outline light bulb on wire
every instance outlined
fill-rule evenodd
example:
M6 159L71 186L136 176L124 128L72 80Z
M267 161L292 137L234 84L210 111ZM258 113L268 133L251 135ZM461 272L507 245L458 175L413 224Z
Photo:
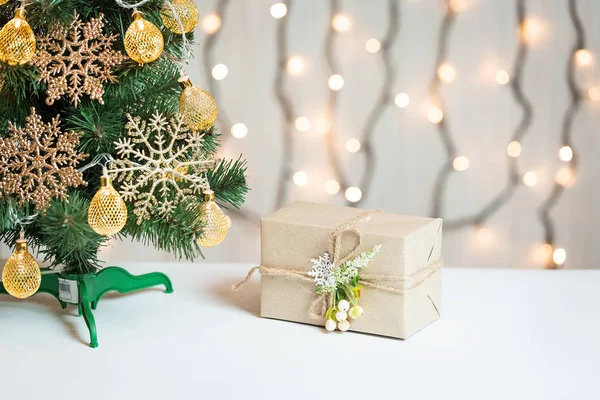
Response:
M455 13L463 12L467 10L469 5L469 4L468 0L449 0L448 2L448 6L451 11Z
M226 78L228 74L228 69L226 65L222 64L218 64L213 67L213 68L211 72L212 76L215 80L222 80Z
M523 182L526 186L531 187L535 186L537 184L538 180L537 174L533 171L527 171L523 176Z
M394 100L395 104L400 108L404 108L408 106L410 103L410 98L408 94L404 93L399 93L395 96Z
M197 243L203 247L213 247L221 243L225 238L231 225L231 221L223 212L215 201L215 196L213 190L205 190L203 194L203 202L200 208L202 225L203 229L201 236L197 238Z
M434 107L429 110L428 114L428 118L430 122L436 124L440 123L443 119L443 113L439 108L435 107Z
M569 187L573 184L574 180L575 179L573 170L569 167L562 167L557 173L555 179L557 184L564 187Z
M28 251L27 242L24 237L24 232L21 230L20 237L16 242L14 252L9 258L6 263L2 272L2 282L7 293L17 298L22 299L29 297L36 293L41 284L41 271L37 262Z
M306 132L310 129L311 125L310 120L307 118L303 116L299 117L295 120L295 126L298 131L302 132Z
M308 181L308 176L306 172L302 171L297 171L293 176L293 181L296 185L301 187L307 185Z
M100 187L98 191L91 200L88 212L88 224L95 232L103 236L113 236L122 230L126 223L128 214L126 205L121 196L112 185L112 181L104 167L104 172L100 179Z
M366 41L366 49L368 52L373 54L378 52L380 50L381 46L381 45L380 41L374 38L372 38Z
M36 49L36 39L33 31L25 19L25 9L21 7L15 11L14 18L4 25L0 31L0 59L10 65L14 66L27 63L32 59Z
M298 55L294 55L289 58L287 62L286 67L287 72L291 75L298 75L302 74L305 70L306 66L306 63L303 57Z
M571 147L567 145L564 146L559 149L559 157L561 161L568 162L572 160L573 156L573 151Z
M235 138L240 139L246 137L248 133L248 129L246 125L242 123L235 123L231 128L231 135Z
M346 149L349 153L356 153L360 150L361 146L361 144L359 140L355 138L351 138L347 140L345 145Z
M470 164L470 160L465 156L457 156L453 161L453 167L456 171L461 172L465 171L469 168Z
M510 81L510 77L507 71L502 69L496 72L495 77L496 82L500 85L505 85L509 83Z
M340 185L338 181L336 180L328 180L325 184L325 192L330 195L334 195L340 192Z
M564 264L566 260L567 254L565 249L561 248L556 248L558 249L555 249L552 255L553 260L556 265L560 266Z
M179 103L179 109L184 121L190 128L201 131L209 129L215 122L218 116L218 109L215 101L209 93L196 86L193 85L188 76L183 76L178 80L182 90Z
M476 239L479 245L486 247L490 245L493 241L494 240L494 236L492 232L489 228L483 227L479 227L476 231Z
M361 200L362 196L362 191L357 187L348 187L345 191L345 196L346 200L350 202L355 203Z
M272 17L278 19L283 18L287 13L287 8L286 4L282 3L276 3L271 6L270 11Z
M522 40L530 44L534 44L538 42L543 38L544 34L544 26L542 22L538 19L534 17L527 17L523 22L521 26L521 40Z
M334 74L329 77L328 81L328 85L330 89L334 91L338 91L342 89L344 85L344 79L341 75L337 74Z
M552 258L553 252L553 246L548 243L544 243L540 245L539 245L536 250L534 254L535 259L538 263L545 264Z
M331 23L334 30L340 33L342 33L346 32L350 30L352 25L351 20L346 15L340 14L338 14L333 17Z
M456 70L450 63L444 62L446 63L441 64L438 69L437 72L438 77L440 81L446 84L452 83L456 78L457 74Z
M216 14L212 13L210 14L206 14L202 20L202 28L206 34L213 34L215 33L220 29L221 25L221 18Z
M522 151L522 146L520 142L518 141L511 141L507 147L507 153L511 158L515 158L519 157Z
M143 18L143 14L139 11L134 11L132 15L134 20L130 25L127 30L124 37L124 45L126 52L130 58L142 65L156 60L162 53L164 45L164 39L162 33L154 24Z
M590 66L593 62L593 57L591 52L587 49L580 49L575 52L575 62L580 66L587 67L585 66Z
M171 0L171 4L180 21L185 33L188 33L194 30L199 21L199 10L193 0ZM166 1L163 5L161 12L161 19L165 27L175 34L182 34L180 26L170 6Z

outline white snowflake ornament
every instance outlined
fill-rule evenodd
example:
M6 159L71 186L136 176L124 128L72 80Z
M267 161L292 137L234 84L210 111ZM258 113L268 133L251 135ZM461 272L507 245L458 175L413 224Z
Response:
M155 214L168 220L176 206L191 197L196 196L209 188L205 171L214 165L214 160L206 159L202 149L205 135L187 127L179 113L167 118L157 112L147 122L127 114L128 122L126 126L129 136L116 142L116 151L120 158L111 164L109 172L119 184L119 190L125 201L133 201L134 209L138 224Z
M316 286L316 293L326 293L336 291L336 282L334 276L334 264L330 257L329 253L325 253L317 259L311 259L312 266L312 270L307 274L313 278Z

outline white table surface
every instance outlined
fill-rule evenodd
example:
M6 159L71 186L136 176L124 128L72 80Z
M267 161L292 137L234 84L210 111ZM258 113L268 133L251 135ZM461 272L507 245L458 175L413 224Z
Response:
M84 321L77 317L74 306L62 311L55 299L43 293L23 302L6 296L0 297L0 398L5 399L234 399L480 399L600 399L600 271L567 271L444 269L442 319L405 341L353 333L326 333L319 327L259 318L259 280L256 276L243 292L231 293L230 286L245 275L248 265L174 264L126 264L134 274L159 270L169 273L176 292L164 295L158 288L123 296L108 294L95 310L100 346L96 350L88 347L89 337Z

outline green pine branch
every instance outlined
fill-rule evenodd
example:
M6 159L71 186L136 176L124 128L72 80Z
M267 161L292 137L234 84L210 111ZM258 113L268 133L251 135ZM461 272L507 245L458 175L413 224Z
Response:
M157 249L165 251L176 255L178 259L182 259L193 260L199 257L203 257L200 246L196 243L196 239L201 236L203 227L200 210L200 203L199 199L192 199L178 205L173 212L170 220L154 216L137 224L137 217L133 214L131 205L128 205L128 221L123 231L125 235L130 236L132 240L138 240Z
M72 191L67 201L54 200L46 211L38 217L35 236L40 247L39 253L44 256L44 261L50 261L53 266L60 266L67 272L83 274L94 272L102 266L98 256L98 249L107 243L108 239L94 232L88 224L87 215L90 201L82 197L78 191Z
M221 160L216 167L208 172L208 178L211 189L215 192L215 197L219 200L239 209L245 200L248 190L245 174L246 174L247 164L241 157L236 160Z

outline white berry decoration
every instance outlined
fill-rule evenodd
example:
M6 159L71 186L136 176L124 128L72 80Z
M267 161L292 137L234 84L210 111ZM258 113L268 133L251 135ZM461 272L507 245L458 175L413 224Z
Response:
M335 320L331 319L328 319L326 322L325 326L326 330L330 332L335 330L337 325Z
M348 311L350 307L350 303L346 300L340 300L338 304L338 310L345 312L347 312Z
M363 315L364 311L362 307L357 305L357 306L352 307L349 311L349 316L353 319L357 319L361 317Z
M346 312L344 311L337 311L335 315L336 320L339 321L343 321L347 320L348 316Z
M349 330L350 326L350 325L349 321L345 320L341 320L343 321L338 322L338 328L339 330L344 332Z

